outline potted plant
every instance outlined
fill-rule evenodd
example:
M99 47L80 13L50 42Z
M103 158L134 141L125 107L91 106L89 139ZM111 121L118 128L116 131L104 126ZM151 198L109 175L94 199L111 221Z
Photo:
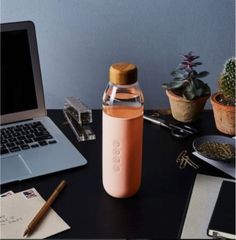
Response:
M214 117L217 129L222 132L226 134L233 135L235 135L235 66L236 58L232 57L226 61L222 72L219 77L218 84L219 88L217 92L211 96L211 102L213 109Z
M199 79L206 76L210 73L206 71L196 72L195 68L203 63L195 60L199 58L199 56L193 55L193 52L189 52L187 55L182 55L183 60L179 66L176 70L172 71L173 81L169 83L162 84L162 87L166 89L166 93L169 98L170 105L172 114L175 119L182 122L191 122L197 120L204 108L205 104L207 100L210 96L210 90L209 86Z

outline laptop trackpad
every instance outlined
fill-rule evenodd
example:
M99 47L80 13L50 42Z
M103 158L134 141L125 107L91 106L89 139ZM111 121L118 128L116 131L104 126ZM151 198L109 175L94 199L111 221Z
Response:
M23 159L21 155L14 155L16 156L11 156L4 158L1 159L1 182L4 183L9 181L9 180L13 181L16 180L20 180L24 177L31 175L31 172L29 168Z

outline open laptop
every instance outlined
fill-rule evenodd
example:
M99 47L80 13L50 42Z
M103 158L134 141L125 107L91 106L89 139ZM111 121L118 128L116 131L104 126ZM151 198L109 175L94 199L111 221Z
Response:
M22 180L84 165L88 162L85 159L80 153L47 116L45 106L39 59L34 24L28 20L24 22L6 23L1 24L1 107L0 111L1 115L1 163L1 184Z

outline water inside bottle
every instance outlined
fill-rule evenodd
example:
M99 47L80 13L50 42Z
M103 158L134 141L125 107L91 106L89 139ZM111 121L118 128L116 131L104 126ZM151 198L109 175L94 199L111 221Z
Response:
M118 105L114 106L103 106L103 110L107 115L118 118L136 118L143 115L143 107L141 106L142 107L125 106L121 106Z
M103 181L105 189L111 195L117 197L127 197L131 196L138 191L141 181L142 157L143 111L143 107L117 106L105 106L103 113Z

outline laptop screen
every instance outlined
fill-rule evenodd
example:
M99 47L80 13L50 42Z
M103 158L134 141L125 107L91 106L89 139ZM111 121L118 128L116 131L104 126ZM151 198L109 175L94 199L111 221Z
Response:
M37 108L37 99L36 95L32 65L29 42L27 30L17 30L11 31L1 32L1 109L1 115L8 114L25 111Z

